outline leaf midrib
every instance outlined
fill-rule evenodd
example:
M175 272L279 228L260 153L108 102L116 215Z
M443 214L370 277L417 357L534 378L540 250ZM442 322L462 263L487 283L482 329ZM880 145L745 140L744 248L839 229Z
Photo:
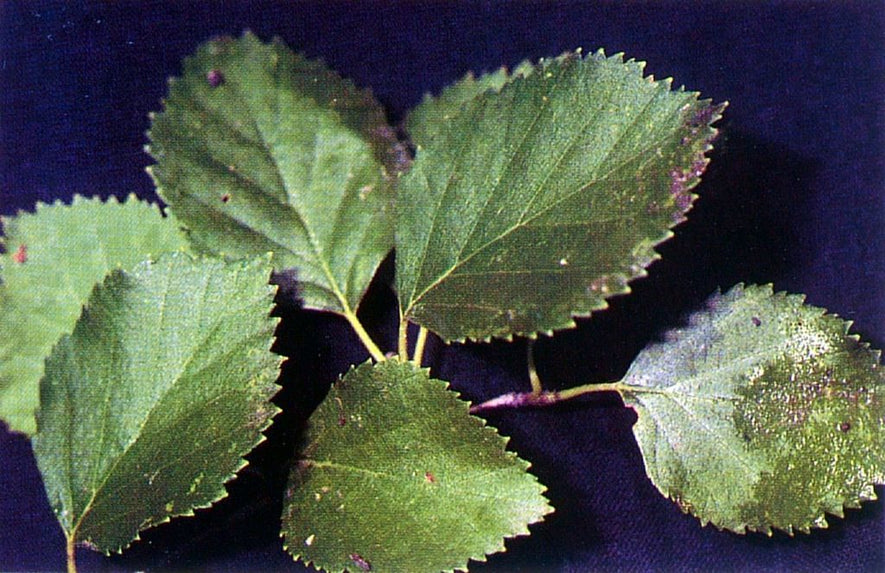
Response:
M143 420L133 438L117 456L111 465L106 469L102 478L94 481L100 482L94 487L91 496L71 530L71 534L75 535L91 513L96 501L105 489L108 482L113 476L116 469L142 437L145 428L157 411L157 406L162 403L165 397L176 388L181 381L184 373L188 371L189 366L213 335L221 326L220 321L215 321L212 327L203 337L201 342L194 346L193 350L181 364L177 373L162 394L158 395L152 406L144 412ZM70 421L68 434L69 440L68 454L73 452L72 443L74 416L67 416ZM69 485L71 492L75 491L73 481L73 456L69 455ZM207 406L226 395L239 390L235 388L228 388L205 404ZM70 402L70 392L66 386L66 402ZM212 440L205 445L213 445L220 440ZM207 290L209 286L209 280L203 281ZM261 333L257 331L250 334L249 338ZM102 441L106 438L106 432L102 431ZM168 464L155 469L159 470L169 466ZM197 305L202 313L203 305ZM168 287L164 293L164 298L168 293ZM216 359L221 359L224 355L219 355ZM167 283L170 277L165 277ZM105 399L105 405L110 402ZM108 385L109 391L112 385Z
M659 144L661 140L652 140L648 146L637 151L634 155L626 157L625 160L615 165L597 178L578 187L574 191L565 194L559 199L550 204L547 208L542 209L527 219L522 219L512 226L480 246L466 257L450 267L422 291L419 295L414 297L402 315L408 317L412 309L431 291L454 274L457 269L463 266L473 258L496 243L502 240L520 228L527 226L532 222L557 207L577 194L585 191L591 187L605 181L607 177L621 168L637 156L647 157L637 165L640 170L656 159L649 151ZM427 252L426 247L423 260L426 260ZM595 221L585 223L588 225Z
M280 206L288 210L296 216L313 256L314 260L329 284L318 286L332 294L341 309L328 309L348 316L353 314L350 304L332 272L312 228L299 210L286 200L285 202L275 198L273 194L264 193L276 200ZM254 141L272 165L274 176L280 189L285 192L287 199L294 191L283 178L282 171L274 147L270 146L270 134L259 121L251 100L245 96L237 83L237 90L231 90L235 97L247 110L246 117L259 136ZM281 116L279 102L283 91L291 93L290 85L282 82L281 74L276 69L265 71L274 82L273 89L274 100L273 109L269 111L275 115L272 125L279 125ZM205 201L199 201L207 207L233 221L239 226L280 246L283 250L298 256L290 247L242 222L228 213L214 208ZM189 99L206 112L210 111L200 100L194 92ZM328 111L309 97L323 114ZM316 142L318 135L314 134L314 154L317 148ZM212 155L208 154L213 163L219 163ZM212 112L212 116L218 116L217 112ZM222 116L222 123L227 123ZM340 203L335 211L340 210Z

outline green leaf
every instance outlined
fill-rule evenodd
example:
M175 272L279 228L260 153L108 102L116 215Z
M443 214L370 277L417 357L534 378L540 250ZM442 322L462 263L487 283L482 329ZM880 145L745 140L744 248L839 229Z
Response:
M639 413L634 430L650 478L663 494L670 497L684 510L720 528L736 531L807 530L827 526L824 511L842 517L843 506L856 507L862 501L875 499L874 484L885 482L885 372L879 363L879 354L847 332L850 324L818 308L805 305L801 296L772 293L771 287L737 286L725 295L711 297L707 309L692 316L687 327L668 333L664 342L652 344L638 356L623 381L634 388L624 392L625 402Z
M279 359L269 352L277 319L269 317L275 289L267 284L271 269L267 257L251 262L225 263L219 260L193 260L183 252L140 265L131 274L116 270L94 290L72 334L62 338L46 362L34 449L50 502L68 538L106 552L122 550L145 529L206 506L226 495L223 485L246 463L241 458L259 442L277 408L269 401L275 393Z
M302 460L293 466L283 510L283 532L287 549L292 555L327 570L422 571L465 569L468 559L484 560L487 554L505 549L501 538L528 533L527 524L537 521L552 510L542 495L543 488L527 470L528 464L504 449L507 441L481 420L468 414L468 404L458 399L445 382L429 378L428 372L408 363L390 360L374 365L366 363L345 374L312 417Z
M670 228L682 220L694 197L691 193L707 163L704 156L716 131L709 126L723 110L689 92L670 90L670 80L658 82L642 76L643 64L598 53L583 59L574 53L546 62L506 83L499 93L487 91L460 106L458 113L425 114L411 126L421 136L411 171L400 180L397 222L397 278L403 316L432 330L447 340L505 337L573 326L572 317L604 308L608 297L628 291L627 281L645 274L645 269L657 256L652 247L671 236Z
M273 252L276 271L295 268L305 306L347 314L355 311L378 265L393 247L393 179L399 169L402 153L381 109L369 92L358 89L320 64L294 54L278 41L265 45L249 32L239 39L225 37L209 42L184 61L184 77L171 79L164 111L153 117L149 151L158 163L150 169L163 199L189 229L192 242L200 251L241 256Z
M461 112L465 104L486 92L498 92L515 77L521 77L531 73L533 66L527 61L518 65L511 74L503 67L493 72L484 74L477 78L473 73L469 73L459 81L445 88L437 98L426 94L423 102L410 112L406 124L406 128L415 146L424 147L445 128L446 123Z
M61 335L71 331L92 288L111 270L119 267L129 268L151 256L185 248L187 244L174 217L162 218L155 205L138 201L132 196L122 205L113 197L105 204L99 199L87 199L77 196L70 206L58 202L52 205L38 204L34 213L3 219L5 238L3 242L6 252L0 255L1 278L0 293L0 395L0 415L12 430L32 434L36 429L34 414L39 404L39 381L43 374L44 360Z

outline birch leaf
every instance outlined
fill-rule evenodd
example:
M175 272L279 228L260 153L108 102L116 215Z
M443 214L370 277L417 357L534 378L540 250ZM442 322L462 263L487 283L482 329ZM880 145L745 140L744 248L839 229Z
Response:
M273 251L276 270L296 269L301 297L308 308L348 314L355 311L378 265L393 247L393 179L402 159L393 130L387 126L383 111L368 91L360 90L318 63L292 53L279 40L265 45L248 32L239 39L224 37L209 42L184 61L183 77L171 79L163 113L153 116L149 151L158 163L150 169L163 199L189 229L192 242L201 251L247 257Z
M633 388L624 392L625 402L636 409L639 417L634 429L649 476L660 491L703 522L734 531L807 530L827 526L825 512L842 517L844 507L857 507L862 501L875 499L874 484L885 483L885 373L879 362L880 354L848 332L849 323L804 303L801 296L772 293L771 287L739 286L724 295L712 297L706 310L693 315L687 327L669 333L664 341L647 347L635 360L623 382Z
M527 61L517 66L511 74L503 67L493 72L476 76L472 73L468 73L459 81L447 87L436 97L426 95L423 102L410 112L406 124L406 128L414 144L425 148L437 134L434 130L444 130L446 123L459 114L466 104L487 91L498 92L514 78L528 75L534 67Z
M105 203L98 199L87 199L77 196L69 206L59 202L52 205L38 204L34 214L26 213L3 219L5 237L2 242L7 252L0 254L1 279L0 295L0 416L13 430L32 435L36 429L34 414L39 404L39 381L43 374L44 360L61 335L71 331L92 288L115 268L130 268L151 256L186 248L187 244L174 217L163 218L156 206L130 198L122 204L112 197Z
M433 379L412 364L389 360L375 365L366 363L350 371L332 389L329 396L313 415L302 459L294 465L284 503L283 526L286 548L294 556L325 570L428 571L466 569L468 559L484 560L486 554L504 550L503 538L528 533L527 525L540 519L551 510L542 494L543 488L527 470L528 464L504 449L507 441L481 420L468 414L468 404L458 399L445 382Z
M573 317L606 307L606 298L629 291L627 282L645 274L645 268L658 256L652 247L671 236L671 228L683 219L695 196L691 192L708 161L704 156L716 132L710 126L724 107L697 100L697 93L670 90L670 80L656 82L642 76L643 64L597 53L585 58L573 53L545 62L491 88L456 106L444 101L434 105L444 113L420 113L409 126L417 135L418 148L411 170L400 180L397 213L397 277L402 315L449 340L506 337L573 326Z
M183 252L140 265L132 272L114 271L93 292L71 335L63 336L47 360L33 447L50 502L68 539L105 552L120 551L138 536L139 531L208 505L226 495L224 485L245 463L242 457L258 443L277 408L269 401L277 389L275 382L280 360L269 352L277 319L269 317L275 289L267 284L271 269L266 258L247 263L225 263L219 260L194 261Z

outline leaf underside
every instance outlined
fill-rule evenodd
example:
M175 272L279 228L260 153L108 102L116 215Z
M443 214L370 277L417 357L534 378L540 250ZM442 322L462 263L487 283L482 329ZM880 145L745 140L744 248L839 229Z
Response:
M269 401L275 393L279 359L269 352L277 319L269 317L275 289L267 284L271 269L267 258L250 262L225 263L219 260L195 260L182 252L136 267L134 272L114 271L93 292L72 334L61 338L46 363L34 450L51 505L67 537L104 552L120 551L139 536L137 532L208 505L226 495L223 485L246 463L241 458L263 439L262 433L278 409Z
M393 178L405 166L404 153L373 97L317 63L294 54L279 41L265 45L249 32L239 39L224 37L209 42L184 61L183 77L171 79L163 112L152 117L149 151L158 163L150 168L160 194L189 230L192 243L201 251L237 256L258 255L273 251L276 271L295 269L301 296L307 308L345 313L356 309L378 265L393 247Z
M737 286L726 294L712 297L705 310L692 316L687 327L668 333L664 342L651 345L636 358L623 382L641 388L624 394L625 402L636 409L639 417L634 429L649 476L660 491L705 523L738 532L759 531L771 534L772 529L808 531L814 527L828 527L824 512L842 517L843 507L856 507L863 501L875 499L874 484L885 483L885 373L879 362L880 355L847 331L850 324L818 308L804 305L802 296L772 293L771 287Z
M539 520L551 510L542 494L543 488L527 470L528 464L504 449L507 441L476 417L468 415L468 406L442 383L411 364L390 360L375 365L363 364L342 377L312 417L302 460L294 464L284 502L283 526L286 548L293 556L327 570L426 571L465 569L468 559L484 560L486 554L504 550L502 538L529 533L526 525Z
M597 53L584 58L575 53L542 62L531 71L522 65L513 78L498 74L478 81L468 77L469 86L423 103L409 121L418 147L411 171L400 180L397 207L397 281L403 316L436 332L446 340L481 339L543 332L573 326L573 317L606 307L606 298L629 291L627 282L642 275L657 255L652 247L671 236L671 227L683 220L695 197L691 192L707 163L705 155L716 132L709 124L717 120L724 106L697 100L697 93L670 90L670 80L656 82L642 76L643 64Z
M121 204L113 197L106 202L76 196L70 206L58 202L52 205L38 204L34 214L24 213L3 220L5 237L2 242L6 252L0 255L1 278L0 297L0 416L12 430L32 435L36 428L34 414L39 404L39 382L44 370L44 360L61 335L71 331L92 288L116 267L130 268L151 256L186 248L187 243L173 217L163 218L155 205L138 201L132 196Z

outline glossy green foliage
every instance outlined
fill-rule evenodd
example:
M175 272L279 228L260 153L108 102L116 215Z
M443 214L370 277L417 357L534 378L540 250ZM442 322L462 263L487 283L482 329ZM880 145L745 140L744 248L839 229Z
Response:
M35 213L23 213L3 220L5 253L0 254L0 377L0 416L13 430L32 435L35 429L34 413L38 407L39 383L44 367L44 360L60 336L71 331L91 290L111 270L119 267L129 268L153 255L185 248L186 242L174 217L163 218L156 206L130 198L122 204L113 198L107 201L75 197L72 204L37 205Z
M223 37L204 44L195 55L185 60L183 77L171 79L164 111L153 117L149 150L158 163L150 169L164 200L190 230L190 238L200 251L239 256L273 252L276 270L295 269L302 299L308 308L346 313L356 309L378 265L393 247L393 178L405 164L393 130L387 126L382 109L367 91L360 90L319 64L294 54L279 41L265 45L248 32L240 39Z
M772 529L808 531L811 527L826 527L825 511L842 517L843 506L855 507L862 501L875 499L874 484L885 482L885 372L879 362L879 354L848 333L848 323L817 308L804 305L802 296L773 294L770 287L739 286L724 295L711 297L705 310L692 316L687 327L668 333L664 341L647 347L635 360L623 382L636 388L624 393L625 402L636 409L639 417L634 429L650 477L660 491L674 500L683 510L717 526L739 532L750 530L770 533Z
M246 463L241 458L259 442L277 409L269 400L275 393L279 359L269 352L277 319L269 317L274 290L267 283L271 268L266 257L249 263L224 263L218 260L194 260L183 252L139 265L132 272L114 271L94 290L71 335L63 336L47 360L33 447L50 502L68 538L106 552L121 550L137 537L139 531L206 506L226 495L223 485Z
M400 181L397 208L397 278L402 315L449 340L512 336L573 326L572 317L605 308L608 296L628 292L628 281L645 274L645 269L657 256L653 247L671 235L670 228L682 220L694 198L691 191L708 162L704 156L716 131L711 126L723 108L697 99L697 93L670 90L670 80L656 82L642 75L643 64L598 53L585 57L574 53L543 62L530 71L522 67L515 78L477 83L484 89L465 89L425 103L409 124L419 144L411 171ZM481 91L473 100L462 96Z
M283 533L289 553L328 571L371 569L375 571L434 571L466 568L468 559L484 560L486 554L504 550L502 538L528 533L527 525L538 520L551 511L535 478L527 472L528 464L505 450L507 440L468 412L468 406L442 382L412 364L391 360L375 365L367 363L352 370L338 382L312 418L302 459L294 466L284 501Z

